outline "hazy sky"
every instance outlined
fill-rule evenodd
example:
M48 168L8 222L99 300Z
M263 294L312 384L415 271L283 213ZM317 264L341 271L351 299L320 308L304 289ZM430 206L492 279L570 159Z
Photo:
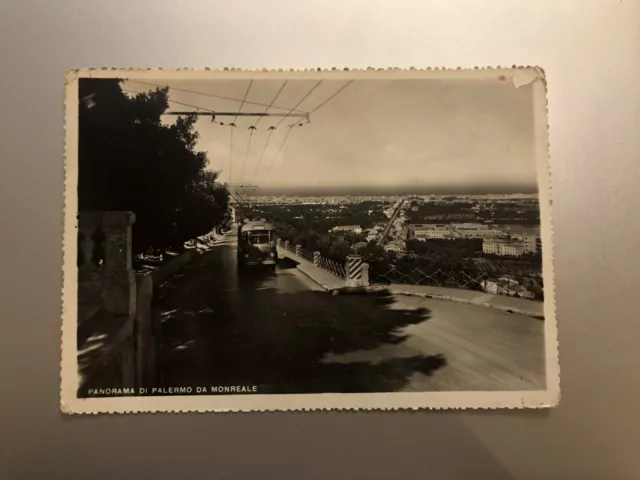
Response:
M242 117L236 118L231 150L231 127L226 126L234 117L218 117L224 126L211 122L210 118L201 117L196 126L200 136L198 148L208 152L211 169L221 171L221 180L234 184L251 182L271 191L309 188L342 187L415 190L419 193L432 189L445 190L535 190L536 178L533 143L532 86L528 85L517 89L509 81L491 80L407 80L390 81L376 80L357 80L310 116L310 123L292 130L278 156L277 151L294 119L286 118L272 135L267 145L268 127L279 123L280 117L264 118L259 121L249 144L250 128L258 118ZM178 90L184 89L243 100L249 84L249 80L217 81L170 81L170 100L219 111L237 111L241 103ZM274 104L288 109L271 108L270 112L286 112L297 104L316 84L318 80L289 80ZM282 86L283 80L257 80L252 83L246 101L268 105ZM347 82L340 80L324 80L297 109L312 111ZM124 83L124 88L133 91L145 91L152 87L134 81ZM242 112L263 112L266 106L244 103ZM172 110L195 110L187 106L171 103ZM162 85L168 84L160 80L148 82ZM264 151L262 162L256 173L256 167ZM173 117L166 117L167 122L175 121Z

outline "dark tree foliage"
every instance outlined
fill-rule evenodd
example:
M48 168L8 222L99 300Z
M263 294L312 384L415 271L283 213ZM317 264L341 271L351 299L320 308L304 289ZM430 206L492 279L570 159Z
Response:
M205 153L195 151L198 135L194 128L196 116L180 117L173 126L161 124L161 116L168 107L168 89L159 89L130 98L123 93L119 80L83 79L80 83L80 100L92 94L90 103L81 101L79 113L79 175L78 190L80 210L130 210L136 214L133 239L135 252L181 248L184 241L209 232L222 221L228 208L228 191L217 182L217 174L205 170L208 161Z

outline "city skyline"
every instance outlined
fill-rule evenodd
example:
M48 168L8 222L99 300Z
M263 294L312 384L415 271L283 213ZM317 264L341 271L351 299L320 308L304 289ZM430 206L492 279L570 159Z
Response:
M445 185L441 187L432 187L416 188L412 186L376 187L359 186L321 187L296 187L240 188L235 189L243 196L327 196L397 196L420 195L514 195L520 194L527 195L538 195L537 185L510 185L483 186L474 188L468 187L461 187L455 188Z
M196 111L184 105L199 107L200 111L264 112L271 103L281 108L269 108L269 112L285 113L294 107L301 111L313 111L309 122L292 118L220 117L213 124L210 117L200 117L195 125L200 137L196 147L208 153L210 169L220 172L220 181L235 184L258 184L262 193L310 191L321 192L373 191L414 193L465 192L473 193L534 192L537 188L533 143L533 104L530 85L517 88L510 82L496 78L481 81L407 80L399 81L361 80L350 83L338 80L319 82L314 80L269 80L181 81L124 82L123 87L129 92L147 91L157 85L169 85L170 110ZM164 123L173 123L176 117L164 116ZM232 122L238 126L232 130L228 125ZM277 130L269 131L269 126L277 126ZM228 99L245 100L243 104Z

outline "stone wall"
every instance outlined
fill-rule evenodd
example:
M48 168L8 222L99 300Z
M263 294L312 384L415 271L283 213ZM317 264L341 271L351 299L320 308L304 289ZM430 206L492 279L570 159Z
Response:
M157 385L158 348L160 341L160 326L153 312L153 291L198 255L197 250L188 250L150 273L136 276L132 268L132 227L136 216L130 212L111 211L107 212L83 212L79 214L78 237L78 317L77 342L80 383L79 396L85 396L89 388L136 388L142 386Z
M135 220L134 213L122 211L104 212L81 212L78 219L78 319L77 340L80 381L80 396L88 387L135 387L137 383L137 347L136 332L137 292L135 275L132 268L131 228Z

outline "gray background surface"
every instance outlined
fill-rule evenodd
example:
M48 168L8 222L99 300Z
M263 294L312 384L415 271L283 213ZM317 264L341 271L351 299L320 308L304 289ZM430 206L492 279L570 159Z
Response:
M0 478L207 478L357 478L640 479L639 441L640 419L636 409L640 395L638 341L640 337L638 209L640 92L639 2L626 0L574 1L363 1L276 2L70 1L4 1L0 3L0 132L2 236L2 297L0 451ZM67 69L81 67L216 67L273 68L399 66L540 65L547 71L554 207L557 301L560 341L562 406L550 411L443 412L345 412L107 416L65 417L58 411L63 163L63 78Z

